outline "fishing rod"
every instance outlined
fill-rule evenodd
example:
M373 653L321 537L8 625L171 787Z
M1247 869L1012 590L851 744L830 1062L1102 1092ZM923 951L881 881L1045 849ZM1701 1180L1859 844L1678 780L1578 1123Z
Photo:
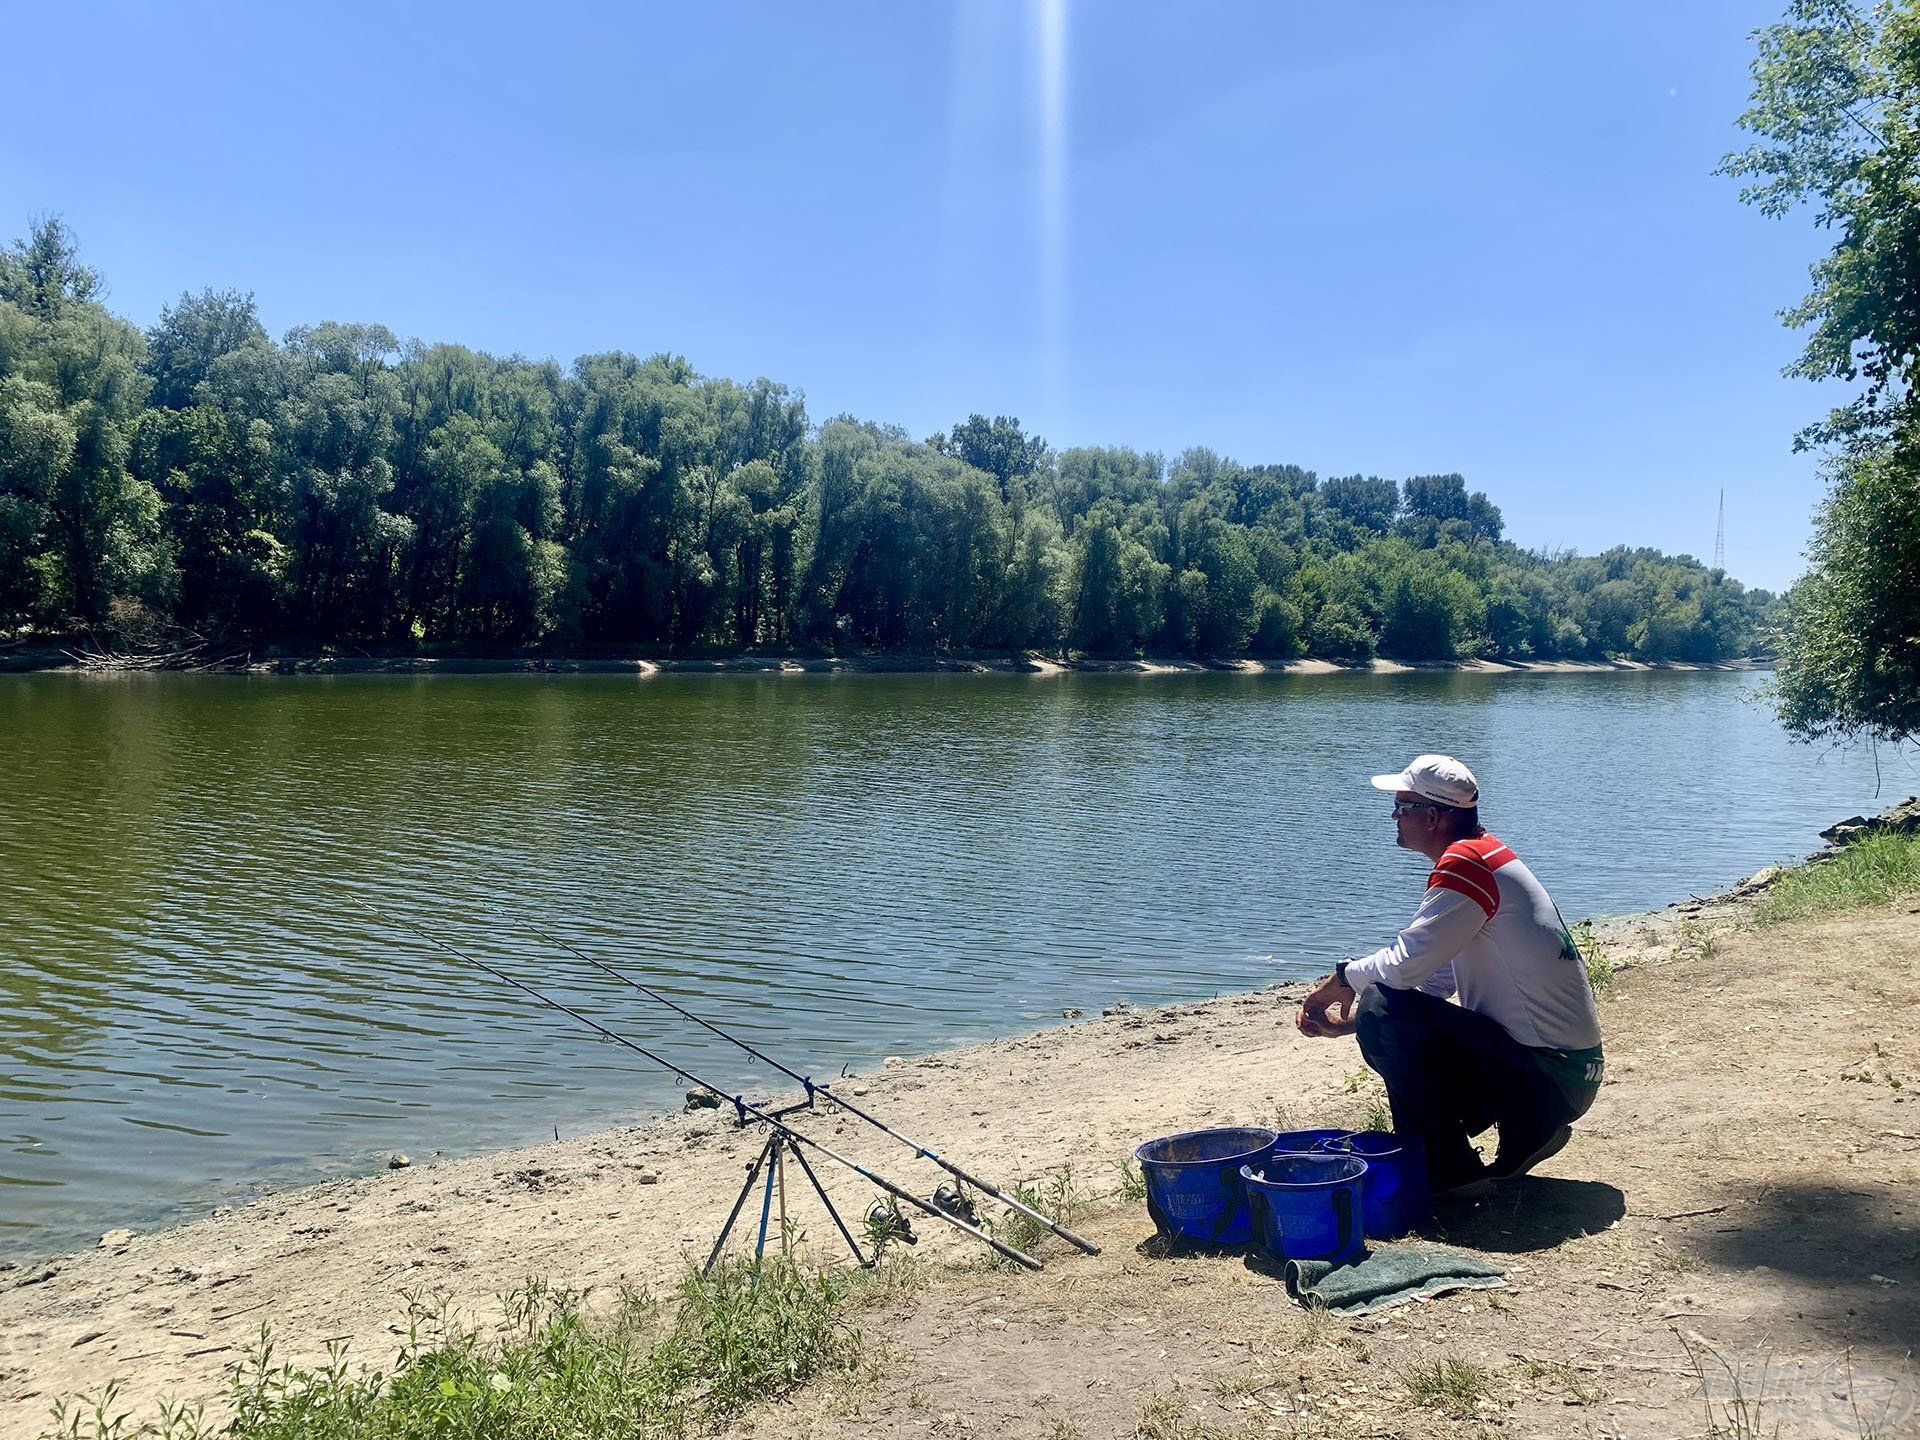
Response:
M820 1141L783 1123L774 1115L736 1095L730 1100L738 1112L765 1122L795 1148L805 1145L851 1170L886 1193L981 1240L1001 1256L1036 1272L1044 1268L1041 1262L979 1228L929 1203ZM423 928L390 915L367 902L362 902L374 915L415 935L592 1028L604 1037L634 1051L686 1083L706 1089L717 1095L726 1093L675 1062L643 1046L505 972L458 949Z
M928 1159L957 1179L1044 1226L1053 1233L1089 1254L1100 1254L1098 1247L1016 1197L967 1171L930 1148L893 1129L871 1113L831 1090L829 1083L814 1081L716 1024L701 1017L659 991L627 975L560 938L522 921L526 929L699 1025L767 1065L803 1085L810 1103L816 1093L827 1096L834 1104L915 1151L917 1156Z

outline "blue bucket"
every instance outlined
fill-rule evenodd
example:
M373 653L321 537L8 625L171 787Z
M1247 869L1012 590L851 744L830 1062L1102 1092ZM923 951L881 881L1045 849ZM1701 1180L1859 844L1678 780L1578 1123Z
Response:
M1418 1137L1384 1132L1358 1132L1343 1140L1328 1143L1327 1153L1355 1155L1367 1161L1368 1169L1362 1184L1364 1229L1369 1238L1380 1240L1399 1238L1426 1225L1433 1215L1424 1145Z
M1273 1147L1273 1154L1319 1153L1334 1147L1337 1143L1350 1139L1356 1132L1343 1129L1309 1129L1279 1132Z
M1222 1245L1245 1244L1252 1236L1245 1185L1242 1180L1243 1167L1263 1164L1269 1157L1276 1135L1272 1130L1247 1126L1190 1131L1142 1143L1134 1152L1146 1182L1148 1209L1163 1239Z
M1270 1256L1284 1260L1322 1260L1337 1265L1355 1263L1366 1254L1361 1187L1369 1162L1355 1155L1322 1154L1274 1154L1264 1167L1248 1166L1241 1171L1255 1220L1257 1240Z

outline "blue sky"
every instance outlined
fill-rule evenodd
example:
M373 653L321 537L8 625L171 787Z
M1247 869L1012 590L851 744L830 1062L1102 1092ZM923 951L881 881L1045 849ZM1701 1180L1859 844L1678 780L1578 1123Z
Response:
M1496 500L1520 544L1595 550L1620 541L1710 556L1718 491L1726 488L1728 569L1747 583L1783 588L1797 573L1821 479L1790 437L1836 398L1779 374L1799 348L1775 312L1798 299L1828 238L1803 221L1767 222L1712 173L1748 95L1749 31L1778 17L1785 0L1549 5L1431 1L1344 6L977 0L960 5L865 3L28 6L10 16L9 118L0 135L0 217L13 237L42 212L62 213L111 284L110 304L144 325L186 288L252 289L270 330L326 320L376 320L407 336L563 360L596 350L678 351L708 374L770 377L805 391L815 420L846 411L926 435L974 411L1015 414L1056 445L1122 444L1169 453L1200 443L1241 460L1393 476L1459 470Z

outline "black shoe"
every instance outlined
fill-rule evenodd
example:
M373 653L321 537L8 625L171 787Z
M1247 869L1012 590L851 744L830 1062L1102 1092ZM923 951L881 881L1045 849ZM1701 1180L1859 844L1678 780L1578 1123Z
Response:
M1504 1135L1495 1159L1487 1173L1493 1179L1502 1180L1516 1179L1528 1173L1537 1165L1559 1152L1571 1138L1572 1126L1564 1125L1537 1140L1517 1139L1512 1145Z
M1471 1164L1429 1176L1430 1196L1435 1200L1473 1200L1483 1198L1492 1188L1490 1173L1487 1167L1475 1158Z

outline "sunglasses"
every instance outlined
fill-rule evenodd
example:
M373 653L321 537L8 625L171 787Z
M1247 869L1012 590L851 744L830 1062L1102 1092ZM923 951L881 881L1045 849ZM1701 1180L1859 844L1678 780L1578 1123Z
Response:
M1396 799L1393 803L1391 813L1394 819L1409 811L1421 809L1436 810L1443 807L1431 802L1413 801L1405 801Z

